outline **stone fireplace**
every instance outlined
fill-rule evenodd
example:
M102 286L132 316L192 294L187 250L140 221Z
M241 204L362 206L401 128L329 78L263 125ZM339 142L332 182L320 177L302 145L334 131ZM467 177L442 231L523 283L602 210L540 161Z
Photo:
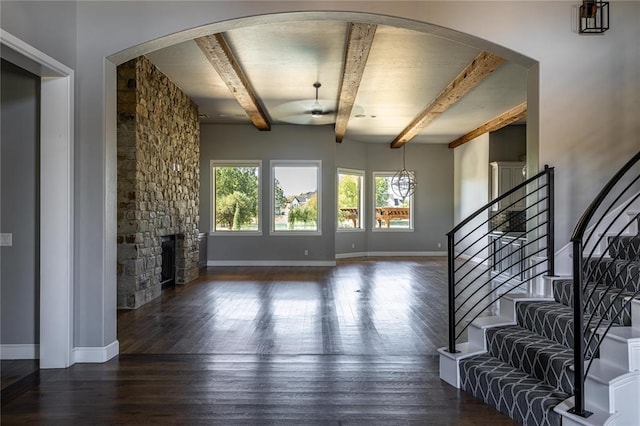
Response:
M118 66L117 176L118 180L117 239L118 308L134 309L159 296L168 274L172 274L176 284L186 284L198 276L199 245L198 215L199 207L199 127L198 110L194 103L143 56ZM167 272L169 257L162 252L163 241L173 240L173 272Z

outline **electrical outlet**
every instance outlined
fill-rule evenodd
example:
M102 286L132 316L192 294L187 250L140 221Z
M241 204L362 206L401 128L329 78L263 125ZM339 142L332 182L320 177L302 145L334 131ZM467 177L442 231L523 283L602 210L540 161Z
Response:
M12 233L1 233L0 236L0 246L12 246Z
M307 256L308 256L308 251L306 248L304 251L304 255Z
M441 243L437 243L437 247L440 248L441 248Z
M355 243L352 243L351 247L353 248L351 249L355 249Z

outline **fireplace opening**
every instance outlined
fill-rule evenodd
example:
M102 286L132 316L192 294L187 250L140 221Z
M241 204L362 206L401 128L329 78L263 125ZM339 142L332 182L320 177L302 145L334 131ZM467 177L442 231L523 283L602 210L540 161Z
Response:
M175 266L176 262L176 236L173 235L161 237L161 257L162 261L161 270L161 288L163 289L175 286L175 278L176 270Z

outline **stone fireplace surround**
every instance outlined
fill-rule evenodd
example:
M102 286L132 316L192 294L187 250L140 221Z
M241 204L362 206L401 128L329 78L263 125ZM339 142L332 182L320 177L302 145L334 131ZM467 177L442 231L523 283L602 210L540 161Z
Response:
M162 238L175 234L175 284L189 283L198 276L199 243L198 239L199 205L199 127L198 110L194 103L143 56L118 66L118 103L117 150L118 174L117 299L119 308L134 309L158 297L162 286Z

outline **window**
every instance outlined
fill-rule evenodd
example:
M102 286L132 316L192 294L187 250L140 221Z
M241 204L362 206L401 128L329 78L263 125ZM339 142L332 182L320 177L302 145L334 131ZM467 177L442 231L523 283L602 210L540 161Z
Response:
M364 174L362 171L343 169L338 169L337 196L338 200L337 204L338 208L337 214L339 230L359 230L364 229L363 218L363 206Z
M290 233L321 234L321 202L321 161L271 161L272 177L271 185L272 191L272 220L271 229L273 233Z
M413 215L412 211L413 201L413 195L403 200L394 194L391 188L391 182L394 172L373 172L374 190L374 219L373 230L413 230Z
M213 216L212 220L214 233L256 234L261 232L260 215L260 169L261 161L211 161L212 167Z

